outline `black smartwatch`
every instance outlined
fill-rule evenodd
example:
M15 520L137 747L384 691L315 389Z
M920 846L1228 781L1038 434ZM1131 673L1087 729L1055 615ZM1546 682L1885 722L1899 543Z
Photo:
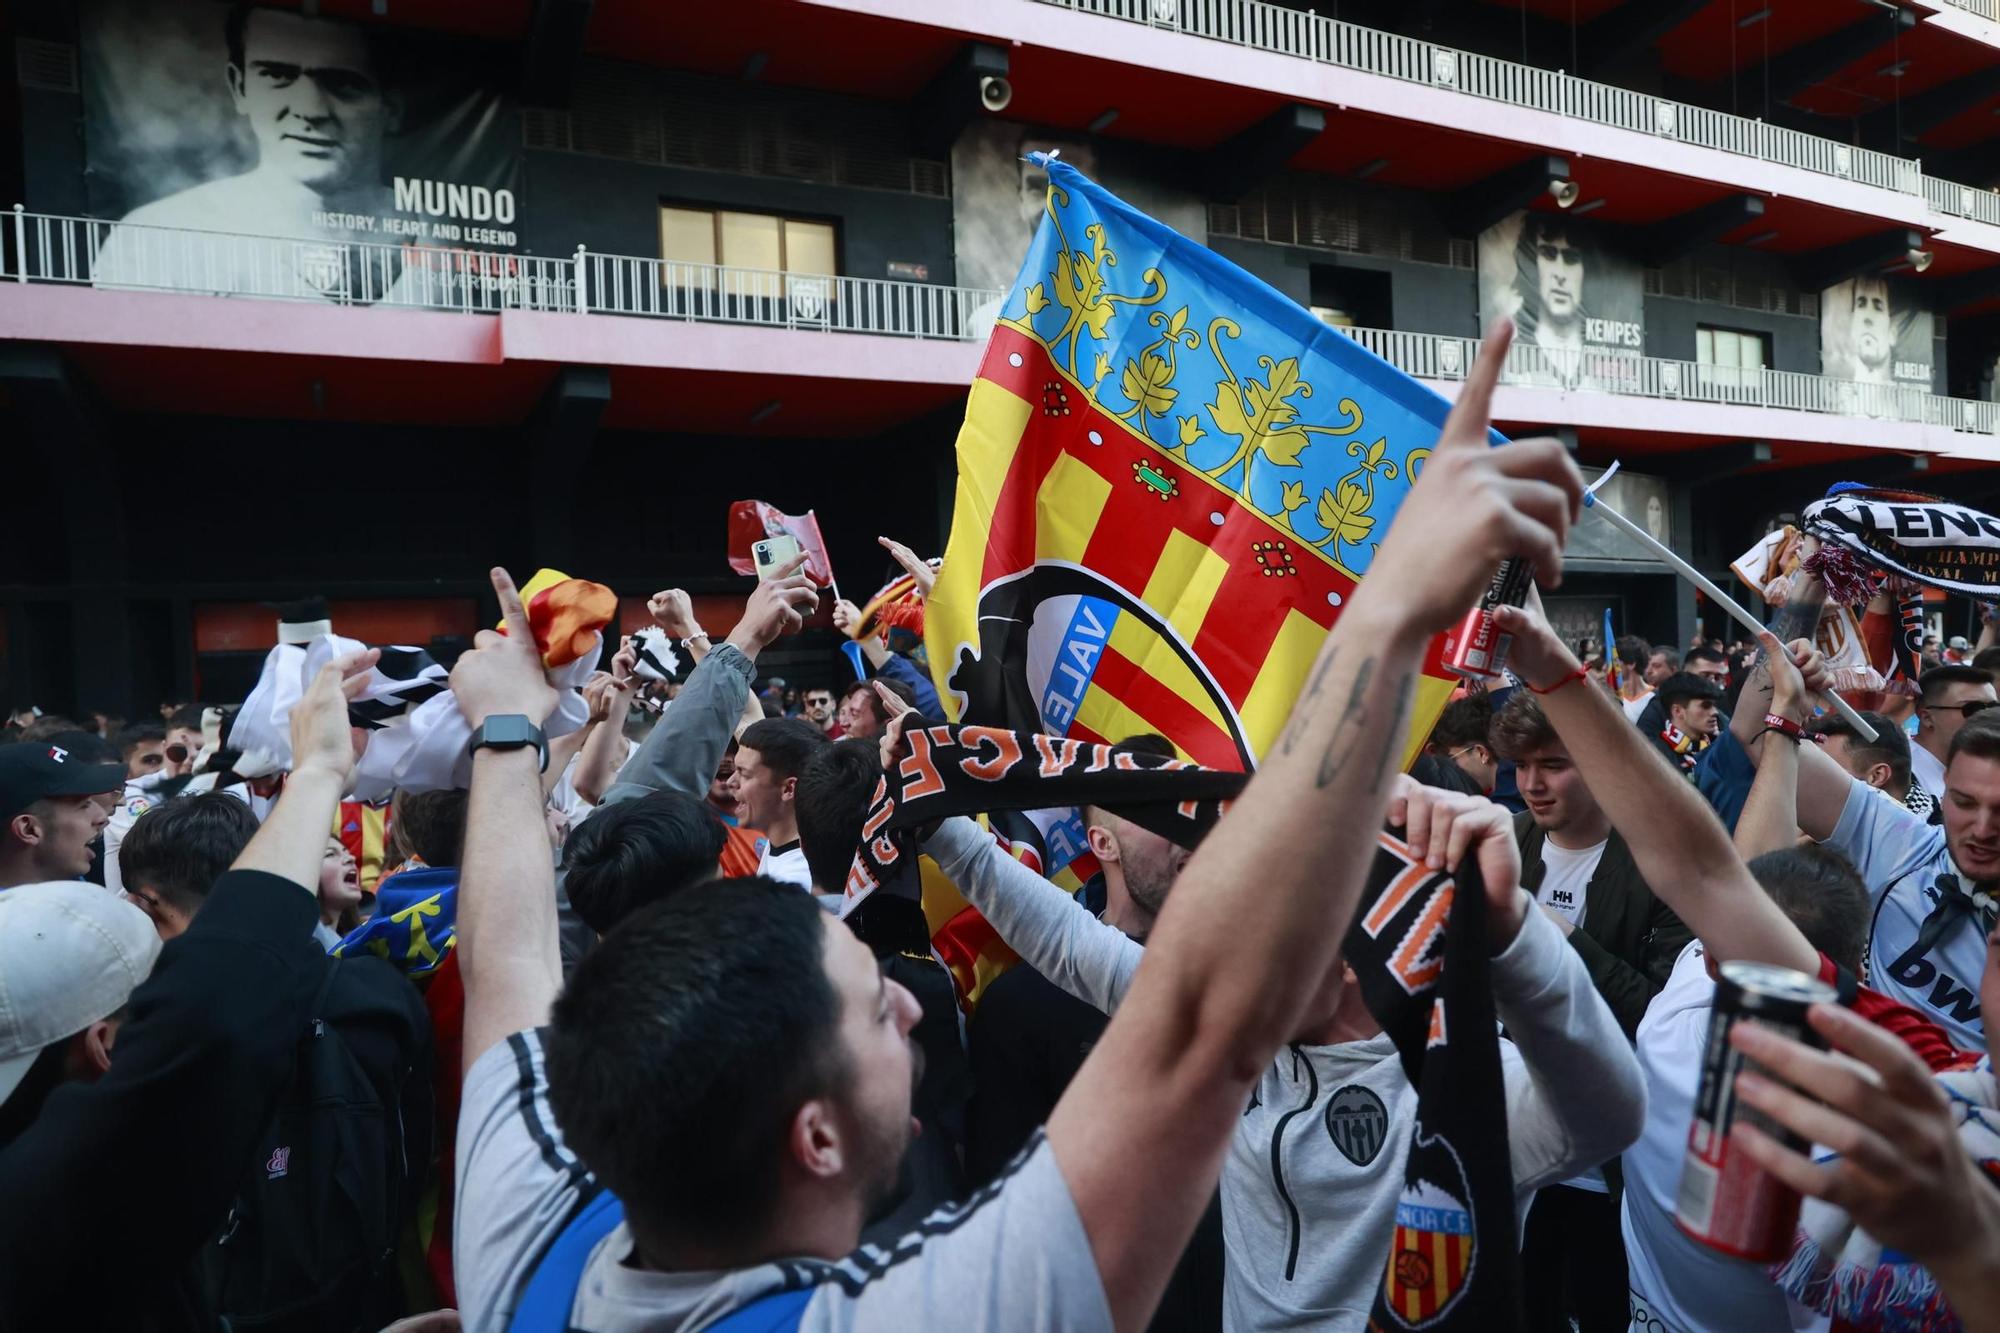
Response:
M547 741L542 731L524 715L516 714L491 715L474 731L469 748L474 754L482 748L511 749L533 746L538 752L540 769L545 772L548 761Z

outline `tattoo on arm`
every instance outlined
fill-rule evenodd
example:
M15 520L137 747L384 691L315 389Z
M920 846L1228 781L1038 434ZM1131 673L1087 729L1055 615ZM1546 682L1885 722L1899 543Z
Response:
M1369 723L1371 713L1367 696L1375 674L1376 659L1370 656L1358 669L1345 709L1322 755L1316 776L1316 787L1323 790L1336 779L1353 756L1356 734ZM1391 714L1388 733L1375 754L1374 771L1369 784L1370 794L1378 792L1391 758L1399 748L1411 698L1412 680L1406 676L1397 683L1390 702Z
M1306 689L1294 705L1291 718L1281 738L1279 751L1287 756L1293 753L1301 732L1306 728L1311 711L1323 694L1325 679L1340 654L1337 646L1322 657Z

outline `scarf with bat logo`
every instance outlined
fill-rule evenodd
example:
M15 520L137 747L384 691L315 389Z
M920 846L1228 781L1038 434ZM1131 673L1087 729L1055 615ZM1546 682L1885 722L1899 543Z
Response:
M1379 835L1374 861L1342 953L1358 976L1369 1010L1395 1042L1405 1072L1418 1091L1417 1119L1392 1232L1384 1236L1382 1279L1369 1328L1375 1330L1503 1331L1521 1328L1514 1198L1482 888L1469 862L1450 875L1430 871L1391 836ZM853 917L876 894L918 897L917 831L953 814L1088 805L1104 808L1185 847L1197 846L1248 781L1248 776L1074 740L983 726L932 726L908 733L909 754L877 783L848 879L842 916ZM1468 910L1451 911L1461 896Z

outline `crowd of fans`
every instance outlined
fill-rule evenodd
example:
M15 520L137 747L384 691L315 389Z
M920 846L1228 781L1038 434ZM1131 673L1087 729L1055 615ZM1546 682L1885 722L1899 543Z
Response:
M551 738L559 694L510 576L492 571L506 632L482 632L447 680L472 737L469 785L352 800L359 743L349 719L379 650L336 656L292 704L284 770L244 777L227 708L165 705L159 722L13 715L0 777L0 1329L1219 1329L1368 1328L1398 1207L1418 1095L1340 950L1384 822L1429 866L1477 865L1491 964L1526 1329L1673 1330L2000 1328L2000 1109L1981 1013L2000 993L2000 713L1992 712L2000 650L1955 639L1859 731L1819 708L1831 677L1810 636L1823 592L1802 572L1774 628L1752 643L1566 645L1533 601L1496 613L1514 645L1504 686L1461 691L1437 720L1410 775L1395 773L1426 644L1464 614L1503 557L1525 556L1554 581L1582 482L1558 442L1483 445L1504 338L1490 340L1433 454L1320 653L1283 734L1214 832L1192 853L1120 812L1080 811L1097 876L1072 895L962 815L923 830L922 852L1021 960L970 995L935 953L921 907L886 893L844 910L871 803L945 714L926 671L834 603L867 675L844 688L759 677L758 657L821 605L798 563L759 584L726 637L710 638L678 590L654 596L651 617L693 664L678 683L639 670L645 647L628 639L582 690L585 725ZM1729 1258L1676 1227L1674 1211L1721 963L1742 958L1824 979L1841 998L1810 1013L1827 1050L1747 1027L1732 1038L1755 1063L1738 1092L1771 1130L1738 1129L1740 1150L1808 1199L1791 1256L1774 1265ZM885 542L926 592L931 566ZM1162 737L1131 736L1121 749L1172 756Z

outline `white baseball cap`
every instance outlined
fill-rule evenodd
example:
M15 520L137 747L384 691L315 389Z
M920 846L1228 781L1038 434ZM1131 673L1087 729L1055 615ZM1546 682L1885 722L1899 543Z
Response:
M162 946L151 919L136 906L103 887L77 880L17 886L0 892L0 1102L11 1095L41 1051L117 1011L149 974Z

